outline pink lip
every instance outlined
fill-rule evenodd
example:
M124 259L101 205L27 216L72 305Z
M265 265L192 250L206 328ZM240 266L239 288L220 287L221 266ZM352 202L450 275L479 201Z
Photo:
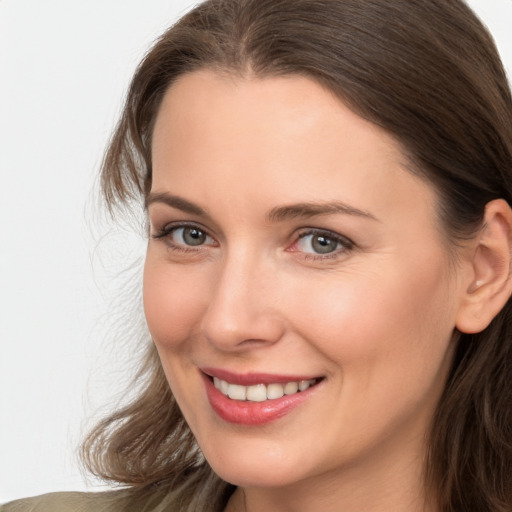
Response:
M262 373L257 373L237 374L226 370L215 368L204 367L199 369L204 373L212 377L216 377L229 383L247 386L259 384L267 384L276 383L285 384L289 382L297 382L303 380L310 380L320 377L316 375L311 376L297 375L282 375Z
M286 415L310 397L315 391L319 384L304 391L291 395L286 395L280 398L261 402L241 401L231 399L216 389L212 381L209 377L210 371L205 369L201 374L205 385L207 396L211 406L217 415L225 421L238 425L255 426L266 424L274 421ZM214 376L235 384L250 385L261 383L281 383L308 379L287 376L285 381L275 375L252 374L248 375L239 375L233 379L233 375L223 371L216 371Z

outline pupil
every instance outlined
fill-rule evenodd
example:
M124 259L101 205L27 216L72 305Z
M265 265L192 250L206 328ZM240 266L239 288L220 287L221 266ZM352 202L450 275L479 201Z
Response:
M312 241L312 245L315 252L323 254L329 253L335 250L337 243L334 241L324 236L315 236Z
M191 245L195 246L200 245L205 241L206 237L205 233L198 229L194 228L186 228L183 232L183 238L187 245Z

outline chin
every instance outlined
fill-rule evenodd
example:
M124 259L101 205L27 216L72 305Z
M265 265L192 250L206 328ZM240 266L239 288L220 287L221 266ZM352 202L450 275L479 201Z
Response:
M286 453L283 446L276 446L268 440L256 443L252 440L248 442L246 447L233 445L224 447L219 445L207 447L203 452L208 462L216 474L226 481L234 485L244 487L284 487L306 478L307 469L301 461L298 453Z
M303 478L293 473L289 470L281 471L272 466L257 464L246 463L248 464L239 465L235 468L229 467L222 463L212 465L213 471L225 481L233 485L246 488L278 488L291 485Z

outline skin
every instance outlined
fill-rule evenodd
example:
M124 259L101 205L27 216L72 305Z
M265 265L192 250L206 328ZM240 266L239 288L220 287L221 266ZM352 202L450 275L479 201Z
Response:
M167 92L156 120L153 142L153 180L148 210L151 228L144 277L144 299L147 321L174 396L208 461L222 478L239 486L226 510L321 511L365 512L434 510L423 490L424 439L447 377L455 342L454 329L469 307L466 293L477 276L471 261L476 245L472 245L454 266L436 216L436 193L430 185L406 170L407 162L397 143L379 128L357 116L320 85L305 77L235 78L205 70L182 76ZM237 373L258 372L320 376L324 378L305 402L277 421L261 426L237 426L220 419L210 406L198 367L218 367ZM343 212L290 216L269 220L269 212L281 207L305 203L322 204L339 200L365 215ZM204 243L191 247L183 237L183 222L205 232ZM199 207L204 215L164 203L160 194L173 194ZM329 254L317 254L312 243L319 230L337 248Z

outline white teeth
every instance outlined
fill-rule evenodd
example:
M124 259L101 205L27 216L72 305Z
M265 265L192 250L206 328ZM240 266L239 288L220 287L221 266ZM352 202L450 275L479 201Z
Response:
M229 387L229 383L225 381L221 380L220 381L220 388L221 392L227 396L228 394Z
M276 384L269 384L267 387L267 398L270 399L274 399L281 398L284 394L284 386L281 384L274 383Z
M228 396L229 388L229 383L216 377L213 378L214 384L214 386L219 390L225 395Z
M229 384L227 396L232 399L237 400L246 400L246 397L247 387L245 386L233 384Z
M247 392L246 396L247 400L252 401L260 402L266 400L267 398L266 386L263 384L260 384L247 387Z
M317 382L316 379L289 382L285 384L276 383L268 384L259 384L247 386L231 384L214 376L213 380L215 388L225 395L232 399L242 401L246 401L262 402L268 399L275 399L283 397L285 395L291 395L301 391L304 391Z
M286 395L290 395L295 393L297 392L299 387L297 382L288 382L284 387L284 392Z
M298 386L300 391L304 391L309 388L310 384L311 383L307 380L303 380L299 382Z

